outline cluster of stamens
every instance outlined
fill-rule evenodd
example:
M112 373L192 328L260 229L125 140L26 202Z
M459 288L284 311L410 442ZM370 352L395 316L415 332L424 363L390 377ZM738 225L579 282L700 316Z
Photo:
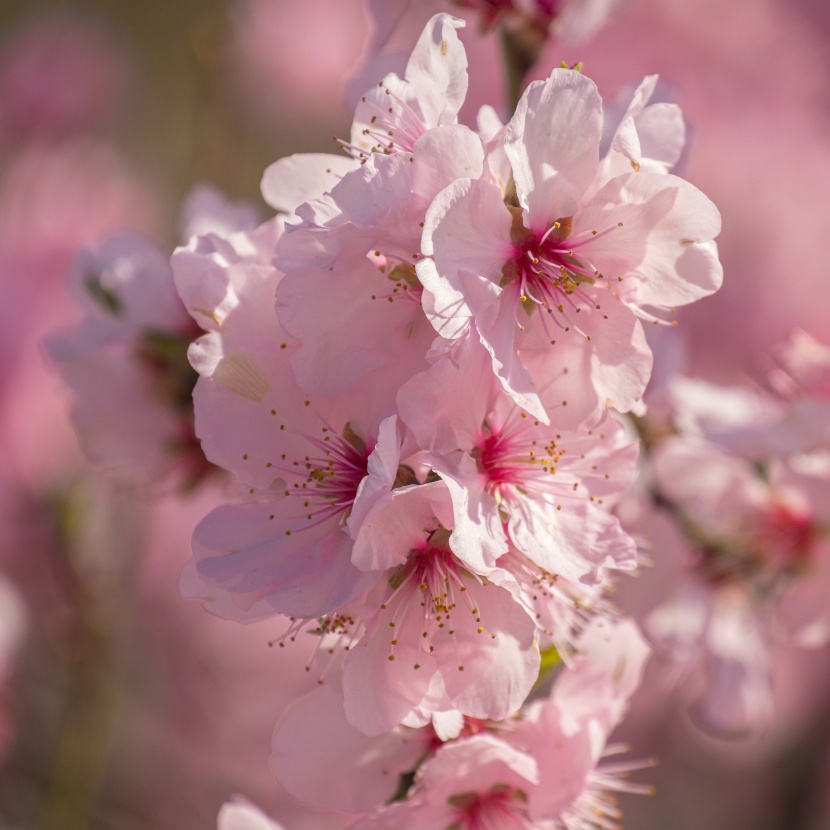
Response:
M321 427L321 437L301 435L316 452L291 461L284 452L276 464L269 462L275 473L282 474L288 483L283 495L301 500L306 520L310 522L306 529L333 519L345 521L351 510L360 484L367 473L367 464L372 448L366 446L359 437L353 434L347 423L342 436L328 426ZM291 536L291 530L285 530L286 535Z
M306 618L288 617L288 627L280 636L268 642L269 647L277 646L284 649L287 642L294 643L299 633L315 635L317 640L306 662L305 671L311 674L313 665L320 665L317 659L318 655L324 652L330 655L334 655L338 647L347 653L359 637L361 629L358 621L348 611L332 613L313 621ZM324 685L327 669L333 664L323 665L317 680L318 685Z
M568 332L575 324L575 315L587 309L602 313L601 306L587 289L605 276L585 255L585 246L622 226L622 221L602 231L592 230L574 236L570 235L572 217L556 220L541 236L531 233L520 224L520 216L514 216L513 239L513 257L504 265L502 285L517 284L518 302L514 316L518 327L523 331L525 327L518 314L519 306L529 313L537 309L543 312L542 323L547 333L551 335L545 318L549 316L560 329Z
M538 434L539 421L528 417L526 413L515 409L500 429L486 422L483 424L480 439L473 452L480 470L487 478L487 491L501 500L511 497L519 487L521 497L526 498L528 493L548 497L560 495L569 488L576 490L579 484L571 478L566 482L561 474L556 478L559 465L566 453L565 447L560 446L561 434L555 434L553 438L542 439Z
M577 643L582 633L597 616L612 617L618 615L615 607L603 599L591 596L587 590L578 583L569 581L538 566L523 554L511 547L498 563L510 572L522 586L525 597L532 608L539 632L550 639L565 664L570 665L572 658L577 652Z
M355 158L365 163L373 153L388 155L400 152L411 152L417 139L427 131L420 115L404 100L381 82L378 85L386 97L386 101L379 101L372 95L361 97L361 103L367 106L371 113L366 127L361 131L362 139L357 143L347 142L335 137L335 141Z
M478 634L485 633L478 606L468 593L467 581L475 580L480 587L485 587L487 582L476 578L463 568L446 543L449 536L447 531L440 529L433 533L425 547L411 551L407 560L390 578L391 595L381 604L381 610L391 612L387 625L391 630L389 661L394 661L399 631L420 627L419 653L432 654L436 649L435 638L444 634L453 640L457 625L469 625L471 619ZM463 672L464 666L459 656L457 668ZM410 614L420 618L418 622L408 618ZM412 668L419 669L422 665L416 661Z
M384 293L372 293L371 300L385 300L390 303L398 299L404 299L415 302L420 307L422 292L422 286L416 274L413 262L396 262L393 256L386 257L379 251L374 251L373 256L377 258L383 257L384 264L379 267L379 272L387 278L393 287ZM416 260L420 258L420 254L413 254L411 259Z
M616 796L619 792L640 795L653 795L655 791L653 786L640 784L627 780L631 772L653 767L655 763L654 758L644 760L622 761L610 763L603 761L596 769L589 773L585 788L569 808L564 811L560 818L561 825L567 830L623 830L620 822L622 815L617 803ZM620 744L606 746L604 758L627 751L627 747Z

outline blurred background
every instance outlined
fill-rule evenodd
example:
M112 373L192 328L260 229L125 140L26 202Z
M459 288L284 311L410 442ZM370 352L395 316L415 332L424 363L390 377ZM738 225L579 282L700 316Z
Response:
M43 356L42 339L80 319L67 291L67 274L78 251L117 227L136 230L169 252L178 243L180 202L195 183L210 181L232 198L249 200L268 216L258 190L263 169L278 157L295 152L336 152L332 136L347 137L351 119L345 86L367 53L369 26L360 0L50 0L5 0L0 7L0 756L0 826L11 828L214 828L217 809L235 791L248 795L290 830L343 827L345 818L305 811L280 792L267 769L271 730L283 706L308 683L303 669L308 643L278 652L267 644L284 630L279 621L242 627L216 619L178 596L178 574L188 559L191 527L222 496L219 484L185 495L168 486L118 487L84 461L69 423L66 392ZM581 61L609 102L650 73L661 74L661 95L682 105L690 133L681 173L714 200L723 214L721 253L726 275L723 291L678 314L687 371L717 382L755 376L772 346L796 326L830 342L830 270L827 252L830 181L830 5L824 0L631 0L589 44L547 46L531 77L545 77L553 66ZM700 736L666 690L646 687L623 731L640 756L659 756L654 798L630 798L623 804L629 830L823 830L830 826L830 664L826 651L780 654L779 723L769 735L732 743ZM497 39L480 35L474 18L462 34L470 59L470 93L461 117L471 123L480 104L491 103L507 118ZM429 14L452 8L435 0L412 3L389 48L409 51ZM627 603L637 609L636 584Z

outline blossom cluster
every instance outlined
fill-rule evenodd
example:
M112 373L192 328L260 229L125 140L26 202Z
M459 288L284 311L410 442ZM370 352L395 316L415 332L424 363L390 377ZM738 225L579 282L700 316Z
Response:
M775 645L815 648L830 642L828 603L830 548L828 544L830 481L828 419L830 412L827 381L830 376L830 349L802 331L795 331L787 342L774 349L760 383L726 387L672 373L662 387L651 391L649 413L638 423L647 447L646 482L623 510L638 533L653 537L655 524L667 520L682 561L682 575L672 596L663 598L644 620L650 637L670 663L673 676L688 683L687 701L697 722L713 733L739 735L767 730L774 721Z
M83 15L20 5L0 22L0 447L0 826L117 825L235 830L531 830L655 830L671 823L725 830L739 813L757 830L830 827L828 540L830 356L823 303L818 202L830 177L821 95L830 60L816 3L738 2L733 15L681 0L317 0L230 0L222 4L95 4ZM248 199L262 177L257 205L233 202L199 176ZM281 156L331 140L326 154ZM791 238L806 242L792 270Z
M256 229L196 234L172 256L173 276L181 301L204 333L188 350L199 378L193 391L196 432L208 461L234 475L248 489L242 501L217 507L199 523L181 589L217 615L242 621L289 616L281 644L310 627L321 640L312 666L325 686L277 728L273 766L284 785L307 802L355 813L355 827L458 826L585 826L592 814L614 817L609 796L621 766L598 767L606 740L638 680L646 648L633 625L621 619L605 595L616 574L637 568L637 546L611 510L634 481L638 449L619 417L639 407L653 362L642 327L717 289L722 278L714 240L719 230L719 213L700 190L669 172L683 150L683 122L675 105L650 103L656 78L644 79L620 118L605 116L596 86L577 70L564 68L529 86L507 124L485 107L474 130L457 122L467 87L467 65L456 19L442 13L429 20L401 77L390 73L360 99L343 155L301 155L279 160L265 172L262 194L278 215ZM297 754L299 728L307 745L320 748L336 734L345 758L366 757L354 774L383 775L381 785L315 786ZM532 689L558 660L566 666L546 698L526 705Z
M135 237L114 236L79 264L75 286L90 314L80 329L52 340L50 350L77 396L75 419L93 459L147 481L173 474L192 485L210 471L225 470L243 495L208 512L193 532L193 558L182 575L181 592L217 616L243 622L282 617L281 647L308 631L320 643L308 666L321 686L293 704L276 728L271 766L284 788L304 804L349 813L354 830L417 827L615 828L615 791L646 792L623 777L646 762L608 761L621 747L607 743L639 681L649 649L637 628L611 603L609 589L641 564L637 544L615 512L638 475L639 440L627 424L643 419L653 359L643 327L670 326L675 308L709 295L720 287L719 212L705 194L672 172L683 151L685 129L678 106L653 101L657 77L645 77L622 109L604 108L596 85L576 68L556 68L547 79L530 83L506 123L491 106L480 110L475 129L458 122L469 82L459 19L440 13L428 21L401 75L389 73L362 95L340 154L293 155L266 169L261 193L276 214L258 227L250 212L201 191L184 211L183 239L170 261ZM240 802L225 808L219 824L271 824Z

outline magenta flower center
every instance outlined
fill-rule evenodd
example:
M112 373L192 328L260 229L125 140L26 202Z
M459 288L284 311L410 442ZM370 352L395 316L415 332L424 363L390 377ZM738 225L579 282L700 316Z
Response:
M292 460L283 454L279 465L275 466L275 470L281 473L287 482L286 495L300 500L310 527L335 518L339 521L345 521L355 500L360 484L367 474L368 459L372 449L351 433L348 425L343 432L349 433L345 438L327 427L322 428L322 437L302 436L312 448L308 455Z
M563 490L562 475L556 478L558 466L566 450L557 444L557 438L543 437L538 433L539 421L529 417L516 408L501 428L485 423L479 441L473 451L480 471L487 477L487 490L491 495L506 496L512 494L516 488L535 495L552 495Z
M819 532L811 515L779 502L770 505L760 514L748 516L735 536L721 540L703 540L700 564L706 579L717 584L726 581L750 582L763 593L776 589L779 581L796 575L809 564Z
M808 560L816 534L816 529L810 516L782 504L774 504L761 518L757 528L755 547L768 564L776 566L781 569L789 569L803 564Z
M524 801L524 794L515 788L504 785L496 787L484 794L473 792L461 794L450 799L450 803L456 811L453 817L456 822L451 826L460 830L527 830L532 826L528 821Z
M590 315L601 310L594 293L588 290L600 279L605 279L598 267L588 258L590 244L622 226L622 222L602 231L592 230L571 236L572 217L556 220L544 233L532 233L521 224L521 214L518 208L510 208L514 220L512 232L512 254L503 267L502 285L512 287L515 305L514 318L519 329L524 330L527 317L519 313L521 308L529 315L538 310L541 314L542 324L551 340L551 345L555 344L554 332L548 328L548 320L567 332L573 326L582 331L577 324L577 315L586 310Z
M592 284L602 276L599 270L587 257L587 247L592 242L608 234L621 224L602 231L593 230L570 237L571 218L556 220L542 235L530 232L523 228L514 232L513 255L505 267L505 276L508 282L518 281L521 302L531 302L543 307L554 308L579 291L582 284Z

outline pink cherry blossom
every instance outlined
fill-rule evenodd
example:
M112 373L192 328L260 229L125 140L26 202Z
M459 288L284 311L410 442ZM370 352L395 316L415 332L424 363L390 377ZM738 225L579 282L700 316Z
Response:
M384 828L456 827L468 830L515 828L522 830L588 827L587 820L610 820L619 816L612 794L619 791L646 792L648 788L624 781L626 773L643 765L636 762L605 763L602 756L618 753L619 747L604 747L607 736L624 714L628 699L639 684L648 649L633 623L625 621L615 625L599 622L586 630L581 643L581 655L571 669L566 670L556 679L551 696L528 705L516 716L501 722L473 722L454 740L438 746L416 771L413 784L403 801L379 808L350 826L350 830L380 830Z
M296 386L289 358L297 347L277 322L272 300L283 276L270 264L270 252L282 226L273 220L252 233L236 233L226 240L214 235L195 237L172 258L177 287L192 315L209 331L190 347L190 360L200 375L194 391L196 430L207 458L235 475L258 495L248 503L217 508L200 523L194 534L195 561L183 576L183 591L219 615L252 619L280 612L310 619L333 611L372 583L351 564L351 547L361 521L392 487L398 472L400 442L388 382L376 373L357 386L350 395L333 398L310 397Z
M449 493L443 481L395 490L392 501L364 522L355 546L355 563L390 568L373 588L353 609L365 625L365 632L345 657L343 675L346 715L349 721L368 734L380 734L400 722L415 727L430 722L433 713L456 710L475 718L502 719L521 705L537 676L539 661L534 622L517 599L518 587L510 574L497 568L473 569L453 552L451 540L452 512Z
M349 830L415 830L426 827L452 827L461 830L495 830L499 828L514 830L533 830L537 825L528 820L525 792L539 780L535 761L532 757L496 737L484 734L446 746L420 768L414 793L404 801L382 808L349 826Z
M277 298L277 311L283 327L301 343L292 362L299 383L310 393L334 394L379 366L398 364L401 368L399 385L418 368L436 335L421 312L421 287L413 268L419 258L421 227L428 204L439 190L460 176L481 174L484 154L480 139L468 127L449 125L433 128L416 140L411 154L373 155L361 168L346 173L325 197L298 208L302 223L290 227L278 244L276 263L286 274Z
M598 420L608 403L625 412L641 397L652 362L637 315L653 318L642 306L667 309L713 292L721 281L713 240L719 229L719 217L713 205L694 187L672 175L633 170L605 181L598 153L602 123L601 100L592 82L572 70L556 70L546 82L535 82L528 87L505 133L505 151L512 165L515 198L484 179L459 179L437 196L427 214L421 248L427 258L416 267L425 289L424 306L438 333L455 339L472 326L492 355L493 369L506 391L531 414L547 423L550 416L539 399L537 378L570 369L559 400L568 400L568 410L558 413L564 427Z
M623 440L619 426L610 420L594 431L578 434L547 427L529 416L504 394L487 369L487 353L468 336L459 343L451 357L444 357L429 370L413 379L399 392L400 413L427 452L421 459L442 477L452 494L455 526L451 543L464 560L479 568L492 565L497 557L507 550L507 540L545 572L573 580L588 579L604 567L632 567L636 559L633 544L602 504L625 492L633 477L637 447Z
M168 261L157 248L139 237L124 233L108 236L96 252L85 252L76 263L74 277L75 294L89 315L78 329L52 338L48 345L50 355L75 395L73 418L89 460L141 482L156 480L177 467L187 476L196 475L203 464L193 438L190 395L195 377L186 362L186 348L192 326L175 293Z
M463 21L446 14L437 14L428 21L408 61L403 80L393 73L387 76L374 88L366 92L357 105L350 143L346 146L358 158L366 161L372 153L412 152L417 139L429 129L455 123L467 90L467 57L455 30L465 25Z
M614 588L613 570L609 570L600 581L592 585L587 585L582 581L570 580L558 574L551 573L538 565L514 547L509 545L508 551L497 560L498 566L505 569L516 579L521 589L520 599L536 621L541 649L554 648L558 658L567 665L571 665L578 650L578 643L586 628L601 618L616 619L619 613L616 608L606 597Z
M773 674L770 651L773 641L811 647L825 643L830 635L830 619L827 614L827 572L830 567L830 548L824 538L828 486L827 465L823 457L798 456L769 464L765 480L751 462L696 439L675 437L661 442L654 451L654 470L660 497L686 537L691 568L684 586L650 615L646 628L675 664L676 675L696 678L692 685L693 712L704 727L719 732L742 734L767 728L773 716L771 689Z
M686 129L681 110L677 105L665 102L650 103L657 89L658 76L652 75L644 78L631 95L617 121L603 157L603 177L607 180L630 171L644 170L657 173L668 173L679 162L685 145ZM617 108L612 104L604 107L603 146L613 123L613 116Z
M612 818L618 814L612 796L615 791L644 792L645 788L624 782L619 776L642 765L637 763L598 766L605 754L607 737L626 713L629 699L640 683L644 666L650 651L638 629L629 619L613 624L598 619L584 634L581 640L582 656L557 679L549 697L529 704L516 726L511 742L530 754L538 764L540 785L528 791L528 814L537 821L556 819L569 830L580 827L583 820L590 815Z
M290 367L263 364L260 352L231 352L247 356L251 366L262 366L270 389L281 395L278 401L267 394L260 401L240 393L246 390L216 372L201 379L195 393L197 428L209 457L260 489L260 494L252 503L219 507L202 521L194 533L195 572L188 572L188 594L201 597L216 614L251 619L279 612L310 619L333 611L374 581L351 565L352 538L362 518L390 490L397 474L399 442L394 415L360 438L359 416L334 428L326 418L342 410L323 407L323 402L306 405L304 395L292 402L285 395L291 388ZM244 427L244 432L231 434L224 428L229 409L237 412L236 422ZM217 603L216 594L227 594L233 605ZM312 429L308 418L318 421Z

